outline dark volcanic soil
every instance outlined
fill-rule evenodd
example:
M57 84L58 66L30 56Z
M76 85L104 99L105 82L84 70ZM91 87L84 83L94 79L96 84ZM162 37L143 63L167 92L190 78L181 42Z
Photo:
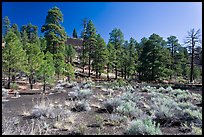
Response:
M43 98L55 101L59 101L57 102L63 104L66 100L68 96L68 92L72 91L71 87L70 89L67 89L67 93L57 93L49 95L43 95L39 94L31 95L23 95L22 94L20 98L6 98L10 101L6 102L2 102L2 118L15 117L21 117L23 111L30 111L35 104ZM96 115L100 116L104 120L109 118L112 114L106 113L100 113L96 112L97 108L95 107L90 107L93 108L89 111L77 112L73 112L74 116L78 117L77 118L72 126L73 127L77 129L82 122L86 127L86 129L85 134L89 135L98 134L111 134L109 135L118 134L123 134L126 128L127 128L127 124L123 123L122 125L118 126L103 125L100 129L100 127L93 127L87 126L96 123L95 117ZM94 95L92 95L89 99L90 104L95 105L101 105L103 101L111 97L103 91L96 89L98 90L92 90L94 91ZM165 134L184 134L183 132L179 131L179 127L162 127L161 129L164 135ZM197 91L195 90L189 90L192 92L197 93L202 95L202 90ZM120 91L115 91L113 96L119 95ZM68 134L68 131L61 131L61 134Z

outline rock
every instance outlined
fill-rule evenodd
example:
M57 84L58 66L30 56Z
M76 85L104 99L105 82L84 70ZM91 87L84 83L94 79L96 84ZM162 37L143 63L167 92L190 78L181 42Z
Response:
M102 99L101 99L97 99L101 102L105 101Z
M4 88L2 88L2 97L7 97L8 95L8 90Z
M31 113L31 115L35 118L40 118L41 116L45 116L45 112L38 108L34 108Z
M92 104L89 106L96 108L101 108L99 104Z

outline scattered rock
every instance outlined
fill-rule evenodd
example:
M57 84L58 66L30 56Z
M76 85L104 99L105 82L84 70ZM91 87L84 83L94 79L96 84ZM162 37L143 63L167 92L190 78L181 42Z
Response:
M76 104L75 105L71 110L72 111L76 112L87 111L91 109L89 106L90 105L86 102L79 102Z

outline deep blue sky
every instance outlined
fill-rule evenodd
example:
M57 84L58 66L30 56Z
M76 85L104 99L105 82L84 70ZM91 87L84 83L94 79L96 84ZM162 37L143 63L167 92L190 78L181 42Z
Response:
M7 15L12 23L17 23L19 27L25 24L31 23L39 27L39 35L40 33L40 27L44 24L47 13L49 9L55 6L60 8L64 16L64 21L62 24L68 34L68 36L72 36L73 29L76 28L78 35L82 32L82 21L85 17L92 20L94 23L98 33L108 42L109 34L113 28L120 28L124 34L125 41L131 37L135 38L139 43L142 37L149 37L153 33L157 33L165 39L170 35L174 35L178 38L180 43L182 43L189 29L193 28L202 30L202 2L2 2L2 18Z

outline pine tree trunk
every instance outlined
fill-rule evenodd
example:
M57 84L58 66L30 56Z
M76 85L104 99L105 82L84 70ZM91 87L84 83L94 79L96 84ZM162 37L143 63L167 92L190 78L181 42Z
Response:
M12 75L12 81L14 84L15 80L15 75ZM12 69L12 72L14 72L14 69Z
M121 73L122 77L121 75L122 79L124 75L123 73L123 69L122 68Z
M125 67L125 72L124 77L126 80L127 69L126 65Z
M117 79L117 67L115 67L115 79Z
M194 69L194 44L196 44L194 42L192 43L192 55L191 55L191 71L190 71L190 82L193 82L193 69ZM193 41L193 40L192 40Z
M91 61L90 58L90 54L89 56L89 78L90 76L91 71L90 68Z
M11 68L9 68L8 81L8 89L10 89L10 78Z
M109 81L109 64L108 62L107 69L107 78Z
M45 80L45 73L44 75L44 81L43 88L43 92L45 92L46 81Z
M30 88L31 89L33 89L33 83L32 82L33 78L32 73L29 78Z

